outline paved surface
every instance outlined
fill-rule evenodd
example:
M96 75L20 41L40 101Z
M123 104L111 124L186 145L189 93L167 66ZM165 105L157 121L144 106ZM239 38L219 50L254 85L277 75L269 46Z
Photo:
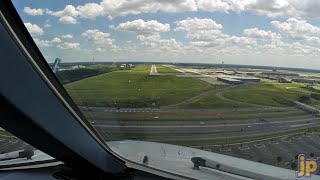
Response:
M261 141L257 141L246 143L242 143L230 145L224 147L220 146L210 146L198 147L198 148L213 152L219 153L227 155L241 158L249 160L255 161L286 168L291 169L291 163L297 163L296 157L302 153L310 157L310 153L314 153L314 158L320 160L320 151L319 153L320 145L320 138L319 134L315 133L309 133L305 135L293 136L285 136ZM281 162L277 162L277 157L281 157ZM292 168L295 170L297 168Z
M298 109L290 107L273 108L269 107L265 107L246 109L240 109L236 111L232 110L182 110L158 109L144 109L126 108L122 109L94 107L88 108L81 108L90 120L94 121L93 126L97 128L100 132L108 133L108 135L111 139L118 140L132 138L138 136L151 141L175 141L198 140L209 140L225 138L226 137L231 138L255 136L304 129L312 127L319 126L320 119Z
M0 135L0 154L6 153L14 151L21 150L28 148L30 148L34 149L29 145L21 140L15 137L11 136L6 136Z
M149 75L159 75L159 73L157 71L156 65L152 65L150 71Z

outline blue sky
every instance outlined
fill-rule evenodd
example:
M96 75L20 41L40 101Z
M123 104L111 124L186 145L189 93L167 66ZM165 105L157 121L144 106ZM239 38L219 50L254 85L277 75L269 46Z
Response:
M48 62L52 62L57 56L65 62L91 61L93 57L98 61L144 61L214 63L245 64L279 66L320 69L320 28L319 13L320 2L313 0L306 0L302 3L297 0L175 0L168 1L158 0L91 0L71 1L61 0L57 1L41 0L12 0L15 6L30 33Z

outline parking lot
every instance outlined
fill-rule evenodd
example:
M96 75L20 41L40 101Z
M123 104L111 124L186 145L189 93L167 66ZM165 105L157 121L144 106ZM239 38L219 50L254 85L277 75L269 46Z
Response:
M307 134L293 135L270 139L258 141L254 141L246 143L241 143L226 145L220 145L200 147L204 150L236 157L254 161L286 168L291 169L292 162L296 162L297 156L302 153L309 157L314 157L312 158L320 160L320 134L314 133L309 133Z
M19 139L13 136L0 136L0 154L2 154L14 151L21 150L28 148L32 148L31 146Z

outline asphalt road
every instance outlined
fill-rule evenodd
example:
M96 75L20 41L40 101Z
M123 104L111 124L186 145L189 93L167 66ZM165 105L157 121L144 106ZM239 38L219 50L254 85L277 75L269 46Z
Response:
M172 125L163 124L151 125L146 125L142 123L138 125L125 125L97 124L93 125L100 131L107 132L114 139L127 139L131 134L134 138L134 133L142 135L145 134L144 138L150 141L172 141L195 140L209 140L225 138L234 138L256 136L296 130L315 127L320 126L319 121L320 119L308 115L294 118L278 118L277 120L264 122L236 122L220 124L196 124L192 125L188 124Z

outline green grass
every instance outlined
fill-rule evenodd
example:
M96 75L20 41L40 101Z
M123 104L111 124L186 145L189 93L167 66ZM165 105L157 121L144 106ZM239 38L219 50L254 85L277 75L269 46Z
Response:
M292 104L287 100L294 101L298 101L301 96L309 96L313 92L307 89L306 89L304 85L295 83L291 84L269 83L262 83L258 84L252 84L240 86L233 90L224 94L225 97L234 100L238 101L251 103L255 104L273 106L287 106ZM320 100L310 99L312 100L306 104L315 105L320 104Z
M161 66L157 65L159 66L155 66L157 67L157 72L160 73L180 73L180 72L173 69L169 67Z
M215 96L214 93L210 93L209 95L203 96L188 103L186 103L176 107L174 108L181 109L232 109L236 107L239 108L247 108L252 107L252 106L239 103L234 103L227 101L221 99Z
M225 93L223 96L229 99L231 99L237 101L255 104L261 105L272 106L277 106L275 107L282 106L286 106L286 104L282 104L278 102L277 97L275 97L271 95L266 94L262 94L258 92L246 91L232 91Z
M186 77L166 76L149 76L150 65L139 65L132 70L127 70L115 71L110 73L104 74L68 84L65 87L70 95L71 95L78 105L89 106L127 107L152 107L152 102L157 106L167 105L180 102L203 92L210 90L213 86L198 79Z

